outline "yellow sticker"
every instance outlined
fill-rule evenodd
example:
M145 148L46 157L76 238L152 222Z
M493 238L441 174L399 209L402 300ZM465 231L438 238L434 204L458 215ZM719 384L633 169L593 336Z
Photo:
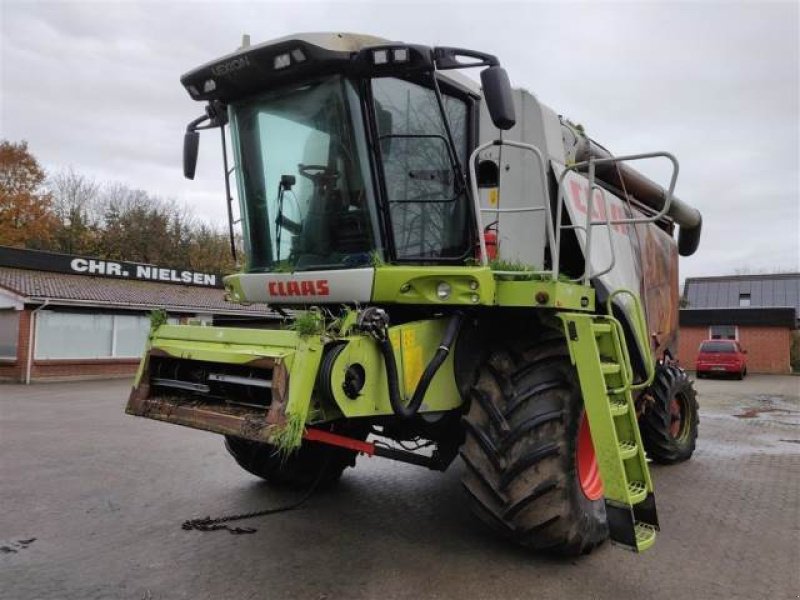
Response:
M493 207L496 207L498 203L498 190L497 188L493 188L489 190L489 198L488 196L489 205Z
M404 383L406 395L411 395L415 389L421 377L423 369L423 363L422 350L421 346L404 347L403 354Z
M417 344L415 329L409 328L402 331L402 361L404 388L406 395L412 394L421 376L423 369L423 364L422 347Z
M403 329L402 336L402 342L403 348L410 348L416 345L416 332L414 328Z

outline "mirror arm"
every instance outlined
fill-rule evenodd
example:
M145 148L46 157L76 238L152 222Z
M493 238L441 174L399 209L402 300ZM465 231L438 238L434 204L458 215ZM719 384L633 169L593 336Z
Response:
M499 66L499 61L497 57L493 55L463 48L447 47L434 47L434 58L437 70L442 70L468 68L486 66ZM466 63L461 63L456 58L460 56L476 59L476 62Z
M210 119L209 115L202 115L189 123L186 128L186 133L194 132L203 129L207 129L212 127L211 125L200 127L200 124Z

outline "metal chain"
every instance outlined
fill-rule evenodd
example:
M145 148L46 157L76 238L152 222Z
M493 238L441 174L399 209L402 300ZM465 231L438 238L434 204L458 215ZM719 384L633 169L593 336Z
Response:
M308 500L316 490L322 480L330 461L330 453L325 458L315 479L301 498L294 502L283 506L252 512L213 518L209 516L187 520L182 523L181 528L185 530L209 531L226 530L233 535L250 534L258 532L257 528L251 527L231 527L225 524L235 521L245 520L293 510L298 508Z

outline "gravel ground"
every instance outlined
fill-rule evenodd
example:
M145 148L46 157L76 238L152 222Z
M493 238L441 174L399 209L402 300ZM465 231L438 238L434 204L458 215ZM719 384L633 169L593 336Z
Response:
M119 381L0 386L0 599L131 598L145 600L180 598L310 598L315 600L341 598L631 598L800 598L800 377L752 376L743 381L699 380L701 411L700 440L693 460L679 466L653 468L662 531L653 550L639 556L607 544L588 557L565 561L532 556L492 537L468 513L458 482L461 468L457 463L444 475L376 458L362 458L335 490L316 495L301 509L250 523L260 529L254 536L181 531L180 523L190 517L248 511L286 502L291 495L274 492L235 465L217 436L123 415L128 383Z

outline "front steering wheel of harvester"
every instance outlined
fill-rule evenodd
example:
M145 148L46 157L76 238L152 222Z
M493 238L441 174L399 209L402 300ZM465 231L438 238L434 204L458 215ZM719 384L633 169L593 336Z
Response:
M566 555L586 554L607 539L608 531L602 487L584 411L577 373L571 363L568 350L562 334L554 330L530 337L523 343L498 343L491 351L472 390L469 412L464 419L466 438L460 453L467 467L462 482L475 514L495 530L526 547Z

